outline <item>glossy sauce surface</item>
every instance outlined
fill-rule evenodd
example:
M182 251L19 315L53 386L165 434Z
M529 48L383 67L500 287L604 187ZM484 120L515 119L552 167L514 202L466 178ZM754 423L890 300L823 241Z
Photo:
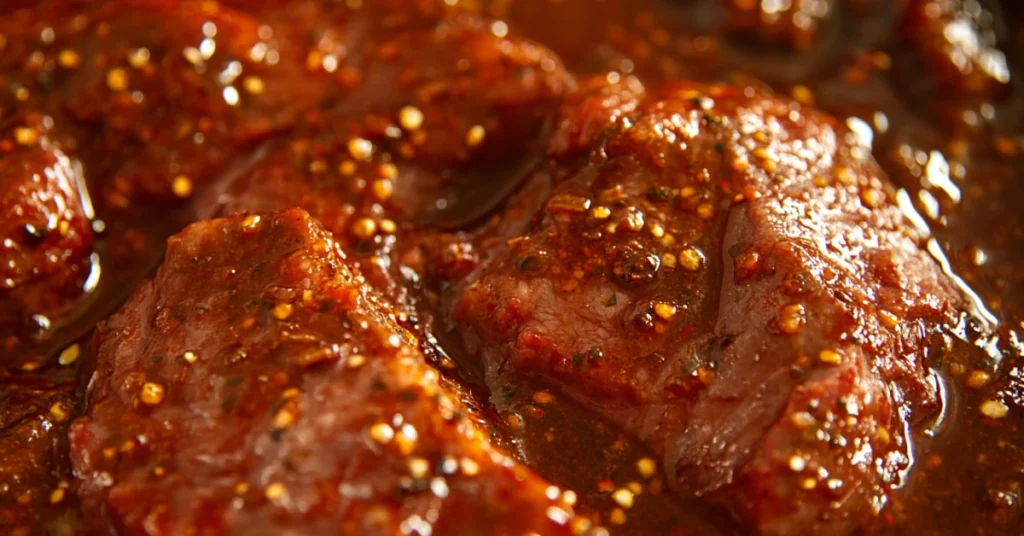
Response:
M866 132L877 160L898 188L902 189L936 237L936 251L947 252L949 268L979 295L974 320L965 323L937 367L943 380L943 407L939 415L915 425L915 467L870 532L961 533L1012 533L1021 523L1022 450L1021 377L1024 371L1019 342L1022 259L1018 245L1024 232L1019 206L1024 195L1017 168L1021 164L1019 131L1021 102L1011 80L1021 35L1015 7L958 2L908 2L905 16L886 2L793 2L808 9L810 21L797 10L763 11L764 2L605 2L592 10L570 0L540 8L545 2L515 2L506 13L514 26L550 46L572 67L640 74L641 79L676 78L747 81L751 76L798 100L855 122L857 132ZM580 35L568 30L582 16L588 25L603 31ZM977 32L978 42L966 53L958 31ZM986 321L999 320L990 336L982 325Z
M0 377L0 524L19 534L88 532L95 502L81 509L79 493L94 502L96 481L71 472L68 426L85 412L102 336L93 327L119 308L162 259L166 240L196 219L301 207L314 215L345 252L345 262L390 304L393 319L419 338L423 359L439 370L493 441L537 474L522 493L544 481L572 491L580 517L597 521L613 534L729 534L749 531L751 521L727 507L680 492L663 466L664 454L618 417L593 408L615 397L629 375L553 381L543 374L526 374L495 388L459 330L448 323L449 297L506 242L549 214L570 212L591 185L562 187L558 170L498 181L501 204L467 196L500 216L482 219L475 208L456 209L457 232L421 212L457 204L479 177L534 165L535 141L554 131L563 152L590 144L585 127L562 139L554 122L567 97L588 87L641 85L655 92L664 82L682 79L775 93L837 117L834 127L870 149L891 186L867 183L852 204L878 205L877 194L917 229L923 250L966 298L927 355L937 380L901 433L912 439L898 479L887 481L877 516L857 514L855 529L863 533L1015 534L1024 523L1024 323L1024 236L1021 117L1016 61L1024 47L1024 26L1017 23L1019 6L953 1L802 0L790 3L735 0L546 0L331 2L187 2L145 1L122 13L124 2L79 2L0 11L0 178L6 242L2 312L3 373ZM634 253L687 262L660 241L641 242ZM651 219L664 195L644 191L633 204ZM575 257L594 256L568 240L553 252ZM672 291L718 287L713 283L681 278ZM687 303L664 302L651 324ZM645 277L642 267L627 263L620 277ZM118 526L131 534L150 530L122 520ZM692 328L716 317L696 312ZM696 227L688 220L665 223L666 228ZM609 108L626 109L624 92Z

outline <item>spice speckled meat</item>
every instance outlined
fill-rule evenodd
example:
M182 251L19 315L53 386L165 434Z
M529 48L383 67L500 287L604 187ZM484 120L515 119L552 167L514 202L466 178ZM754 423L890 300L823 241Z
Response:
M0 444L0 481L3 485L0 501L0 525L14 535L28 535L33 530L50 534L75 534L81 526L80 515L73 487L74 477L67 462L68 442L68 426L75 413L77 377L74 368L66 367L45 377L21 371L5 370L0 376L0 402L3 406L0 423L3 434Z
M198 529L220 533L276 534L283 530L307 533L393 534L399 531L517 535L532 531L547 534L582 533L590 521L575 517L561 493L494 448L440 384L437 372L427 366L413 338L395 325L387 309L345 265L336 243L306 212L297 209L275 214L243 215L195 224L170 240L166 260L154 280L143 284L122 311L109 320L98 334L98 370L90 385L88 411L72 428L73 462L85 506L131 534L177 534Z
M556 56L541 46L513 35L494 35L487 20L464 12L455 12L429 28L406 25L373 37L366 49L366 73L339 106L326 112L308 114L297 132L232 181L217 186L196 200L195 213L199 218L238 213L300 207L310 212L344 247L351 265L357 266L372 285L399 302L404 291L391 256L406 246L397 239L413 230L418 216L433 209L435 201L447 193L477 187L486 180L496 192L509 189L504 169L540 159L544 150L543 138L563 96L574 88L575 81Z
M92 264L93 234L90 223L92 207L72 161L46 135L40 120L25 120L0 132L0 255L0 333L6 334L19 328L43 333L85 292Z
M228 534L586 535L1007 534L1024 524L1024 248L1024 149L1017 61L1024 56L1024 3L1007 0L281 0L0 0L0 533L15 535Z
M0 34L5 36L0 65L0 81L13 90L0 93L0 109L34 109L57 117L67 115L90 135L76 135L73 150L82 154L99 202L123 209L139 198L180 203L212 179L240 153L248 152L260 141L291 126L302 111L317 107L330 88L343 86L323 73L306 72L303 54L308 43L284 28L277 29L252 16L209 2L150 0L125 2L117 0L94 4L71 2L58 6L45 2L35 9L18 11L0 20Z
M938 408L936 377L928 366L929 336L934 327L951 319L960 301L954 286L922 248L926 236L907 221L891 188L856 135L833 119L785 99L731 86L675 83L637 103L617 90L604 89L585 99L563 128L591 119L611 124L581 154L568 143L555 147L563 177L528 231L504 244L461 292L452 293L453 318L493 390L524 375L542 378L639 437L664 456L668 480L682 494L720 500L763 533L850 533L882 505L911 463L908 426ZM620 114L610 113L621 102L629 109Z

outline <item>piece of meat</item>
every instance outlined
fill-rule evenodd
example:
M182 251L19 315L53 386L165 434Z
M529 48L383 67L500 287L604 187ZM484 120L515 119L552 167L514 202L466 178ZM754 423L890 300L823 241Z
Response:
M894 50L894 66L892 73L896 85L907 91L910 98L933 100L952 101L951 97L967 100L979 99L996 102L1011 94L1010 78L1011 74L1006 55L1000 48L999 34L991 12L984 8L984 4L971 0L909 0L900 27L901 38L899 42L908 45ZM922 66L926 75L922 76Z
M552 53L533 43L508 36L497 37L483 19L463 13L459 17L437 19L431 28L382 32L368 48L369 59L361 81L334 112L312 116L303 129L251 170L199 204L197 211L201 216L250 210L271 210L300 205L316 216L346 245L381 240L351 229L351 222L358 214L379 221L387 216L400 221L433 204L443 186L452 184L466 168L521 158L545 124L554 114L560 97L574 82Z
M782 42L797 50L805 51L814 47L821 39L822 28L835 13L838 7L833 0L792 0L786 3L764 2L757 0L719 0L725 9L727 26L731 32L741 37L764 43Z
M89 281L92 268L93 234L91 227L92 207L78 171L72 161L48 137L44 126L40 121L24 120L0 131L0 301L0 333L6 335L22 331L33 335L44 332L95 283Z
M368 134L398 157L413 158L426 165L441 167L482 159L521 158L524 149L539 132L563 93L572 87L574 81L557 56L539 44L509 34L507 29L495 30L492 21L465 12L456 12L437 19L427 26L390 32L375 39L367 53L370 57L362 70L360 83L342 103L339 111L362 119Z
M268 156L258 166L198 206L199 215L300 206L307 208L345 243L373 237L353 236L349 223L358 214L380 221L384 215L400 220L432 205L443 187L457 181L462 167L508 164L507 159L520 159L555 111L561 95L575 83L552 53L528 41L492 34L484 20L464 15L456 20L439 21L432 29L400 31L377 39L362 81L334 112L312 116L306 128Z
M36 534L78 534L81 522L71 484L73 480L68 459L68 426L75 413L75 390L78 384L76 369L62 365L59 370L37 371L14 371L8 368L0 369L0 526L4 527L4 533L13 536L28 536Z
M436 371L427 366L414 338L394 324L393 315L346 266L338 243L305 212L297 209L279 213L239 216L196 223L170 240L163 268L98 333L97 373L90 383L87 414L72 425L73 463L85 509L127 534L181 534L193 531L222 534L466 534L583 533L590 524L585 518L575 518L564 495L494 448L458 402L443 389Z
M542 207L551 193L552 183L562 181L572 169L553 166L542 161L531 170L524 185L505 202L501 212L470 232L454 233L432 232L422 233L403 253L402 260L418 267L418 271L424 274L427 285L436 291L448 286L457 285L495 253L502 254L496 245L525 231L537 210ZM606 76L585 76L578 80L577 89L565 95L552 123L552 130L546 141L545 155L586 155L587 150L606 134L607 129L636 110L646 91L639 79L628 75L610 83Z
M11 91L0 92L0 109L11 110L31 106L74 118L81 130L69 129L67 149L84 160L91 183L100 183L98 200L113 207L124 207L140 196L168 201L187 199L220 171L271 134L289 128L304 111L319 106L331 88L344 86L339 76L316 66L307 69L307 55L322 33L309 28L282 27L206 1L108 0L101 2L43 2L33 8L15 12L0 21L0 34L5 36L0 66L0 82Z
M592 76L581 79L577 90L567 95L559 111L557 121L548 148L548 154L557 155L574 154L587 151L606 131L624 117L636 111L646 91L640 80L634 77L620 77L613 83L605 76Z
M489 253L493 258L448 298L454 327L495 393L524 375L541 378L638 437L664 456L668 481L679 493L724 503L756 532L768 534L848 533L874 517L912 463L909 427L938 408L934 373L928 367L930 335L937 326L954 318L960 295L922 247L927 234L901 213L901 202L857 136L828 116L750 88L680 83L644 100L635 111L626 111L583 153L561 144L554 191L527 231ZM584 99L600 122L616 116L598 101ZM585 125L586 110L568 114Z
M397 302L405 291L396 281L404 280L390 256L398 249L397 238L420 226L417 217L453 191L476 187L480 180L493 180L495 189L507 188L506 168L518 167L517 161L533 161L543 156L545 128L556 114L562 95L576 84L555 55L533 43L511 35L495 35L488 21L462 11L439 16L433 23L406 23L373 38L358 83L335 111L309 115L301 130L275 147L251 169L229 183L212 189L197 201L195 213L201 218L255 211L273 211L293 207L305 208L329 230L349 255L350 265L356 266L373 285Z

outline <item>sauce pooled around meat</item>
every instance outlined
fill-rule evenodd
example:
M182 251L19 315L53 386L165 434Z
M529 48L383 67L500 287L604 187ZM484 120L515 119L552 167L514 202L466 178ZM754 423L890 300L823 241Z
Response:
M1014 3L991 0L803 0L788 2L733 0L94 0L12 1L0 6L0 524L9 534L493 534L497 535L738 534L1016 534L1024 524L1024 259L1021 113L1017 63L1024 52L1024 14Z

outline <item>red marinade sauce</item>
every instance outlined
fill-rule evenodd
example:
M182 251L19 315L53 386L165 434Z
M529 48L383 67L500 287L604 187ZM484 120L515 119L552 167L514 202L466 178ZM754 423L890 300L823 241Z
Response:
M0 530L11 535L136 534L464 534L1024 534L1024 189L1023 94L1024 6L1005 0L15 0L0 5Z

